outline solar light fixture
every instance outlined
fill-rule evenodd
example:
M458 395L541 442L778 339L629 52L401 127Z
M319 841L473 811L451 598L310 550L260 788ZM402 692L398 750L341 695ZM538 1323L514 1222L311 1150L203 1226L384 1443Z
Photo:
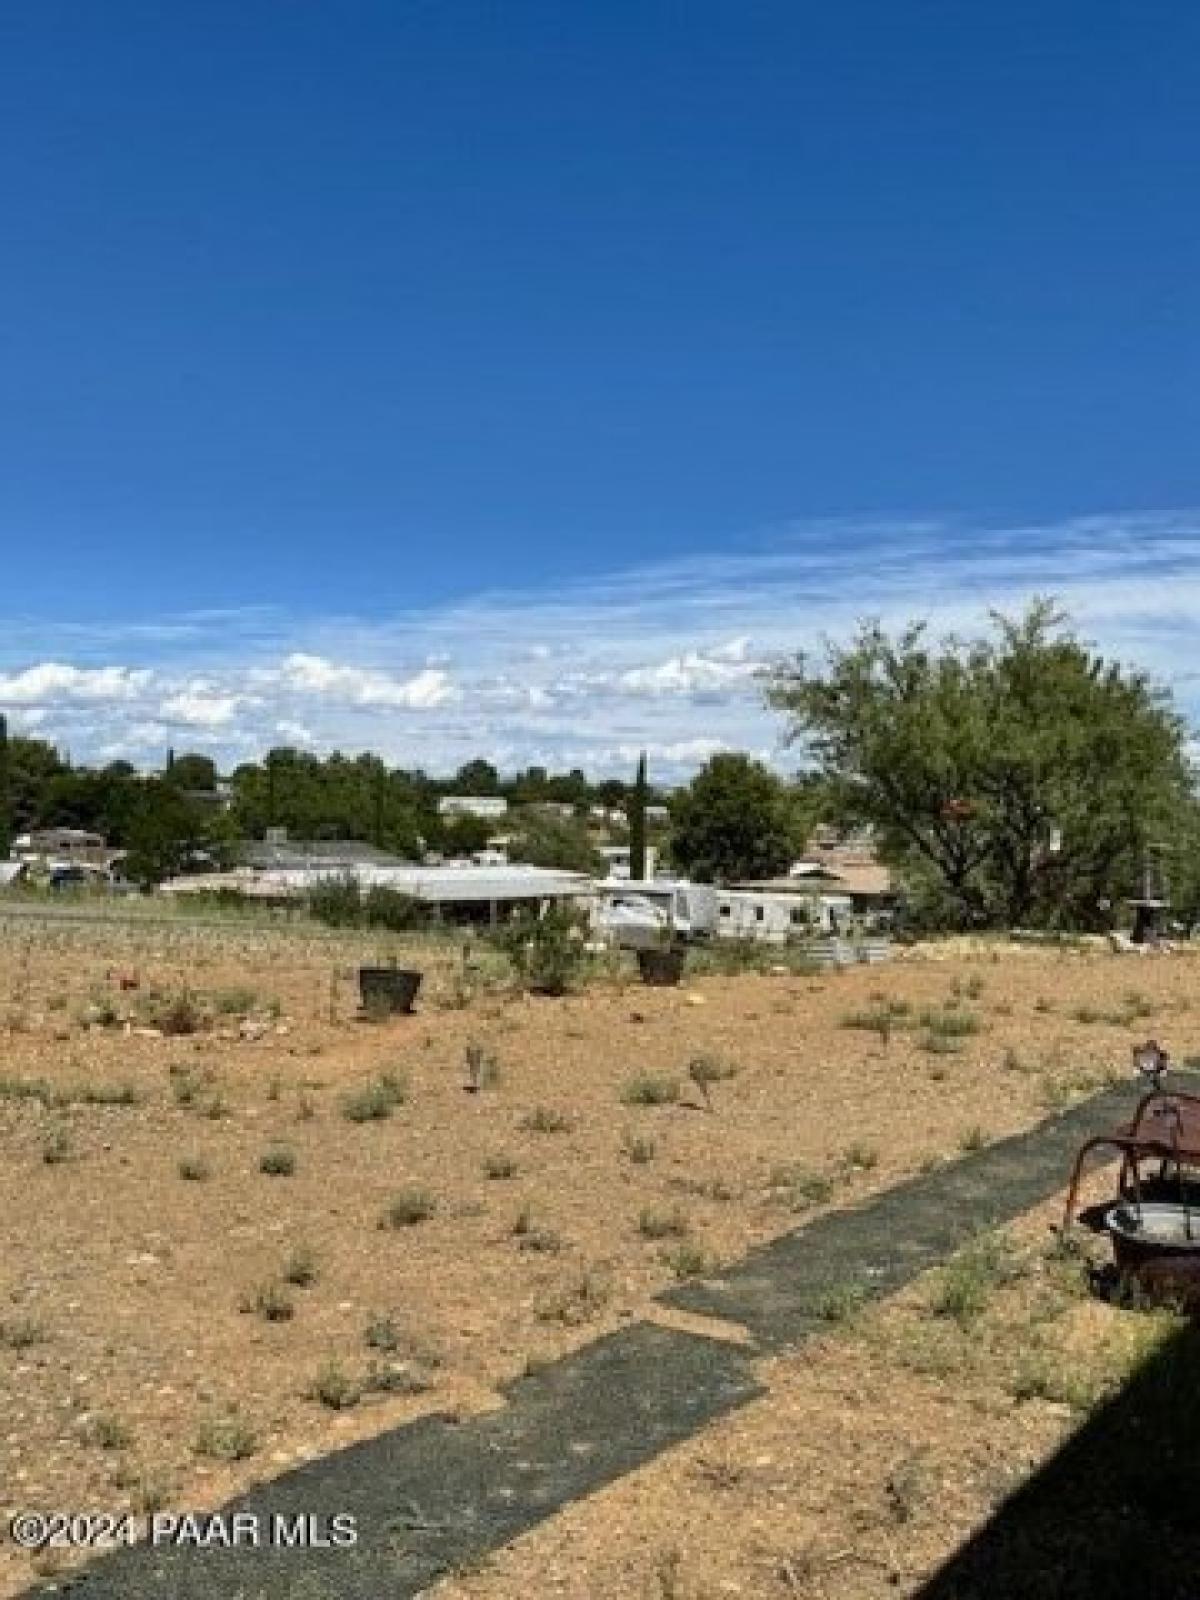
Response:
M1161 1087L1161 1081L1169 1069L1169 1055L1154 1039L1149 1039L1145 1043L1132 1047L1132 1058L1134 1073L1149 1080L1157 1090Z

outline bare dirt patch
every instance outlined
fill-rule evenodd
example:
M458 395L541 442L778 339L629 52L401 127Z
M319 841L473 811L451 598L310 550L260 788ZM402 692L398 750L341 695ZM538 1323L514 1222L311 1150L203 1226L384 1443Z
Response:
M880 1307L832 1306L829 1334L757 1370L769 1393L764 1398L430 1591L437 1600L503 1600L548 1592L579 1600L710 1600L739 1595L761 1600L875 1600L884 1595L916 1595L942 1565L1142 1364L1176 1334L1181 1324L1169 1312L1121 1309L1090 1294L1083 1261L1061 1251L1051 1228L1059 1216L1057 1199L1001 1233L984 1237ZM1057 1569L1050 1550L1034 1545L1023 1568L993 1574L995 1583L961 1593L1078 1593L1079 1562ZM1062 1511L1083 1547L1100 1529L1089 1524L1091 1483L1079 1482Z
M0 953L0 1126L5 1243L0 1293L3 1510L209 1505L300 1460L434 1409L463 1411L496 1404L496 1384L642 1313L649 1296L684 1274L707 1271L803 1219L1030 1123L1126 1068L1131 1043L1151 1032L1186 1055L1193 1030L1191 958L1133 961L1100 954L983 951L836 974L696 978L677 992L612 981L558 1001L509 994L490 969L465 979L453 946L407 952L429 973L418 1015L375 1026L355 1020L354 965L378 956L378 943L255 927L129 924L6 926ZM29 1559L1 1550L0 1578L9 1593L31 1577ZM607 1594L604 1565L575 1568L578 1594ZM484 1051L483 1088L467 1093L469 1046ZM675 1517L703 1504L681 1479ZM877 1469L858 1449L849 1475ZM811 1494L830 1492L824 1468Z

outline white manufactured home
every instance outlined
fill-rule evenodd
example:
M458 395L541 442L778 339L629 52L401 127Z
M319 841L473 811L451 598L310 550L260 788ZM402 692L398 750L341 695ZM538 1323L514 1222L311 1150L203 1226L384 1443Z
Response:
M722 889L717 892L717 937L783 944L810 938L836 935L851 915L853 904L848 895L801 895L758 890Z

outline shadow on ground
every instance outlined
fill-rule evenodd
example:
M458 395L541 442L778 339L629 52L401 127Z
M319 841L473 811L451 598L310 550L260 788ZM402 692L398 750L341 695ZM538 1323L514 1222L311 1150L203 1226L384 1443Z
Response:
M1173 1338L1069 1440L920 1591L918 1600L1125 1600L1200 1600L1200 1326L1193 1323Z

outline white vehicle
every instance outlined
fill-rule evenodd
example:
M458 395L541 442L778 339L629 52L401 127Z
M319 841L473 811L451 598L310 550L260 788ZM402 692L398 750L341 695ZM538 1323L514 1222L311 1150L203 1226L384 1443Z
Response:
M606 880L599 885L599 899L592 917L594 929L621 948L634 949L655 947L671 937L691 941L714 936L717 924L717 892L712 886L671 879L650 879L629 881Z

